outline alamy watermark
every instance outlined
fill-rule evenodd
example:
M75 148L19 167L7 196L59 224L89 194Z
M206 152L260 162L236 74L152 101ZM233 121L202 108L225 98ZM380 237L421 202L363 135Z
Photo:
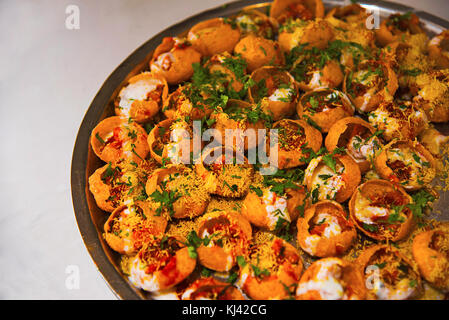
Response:
M367 16L367 17L365 21L365 25L368 30L379 29L380 27L380 11L378 6L374 5L365 5L362 7L366 10ZM342 5L342 7L354 4L354 1L349 0L345 0Z
M366 8L365 8L367 12L368 16L365 22L365 25L367 29L371 30L380 28L380 11L378 7L374 6Z
M80 273L79 266L75 265L69 265L65 267L65 272L68 276L66 277L65 284L66 289L71 290L76 290L80 289Z
M382 281L380 279L380 269L378 266L374 265L371 265L367 266L365 271L366 275L365 285L368 290L370 290L379 291L382 285Z
M80 28L80 11L79 6L71 4L73 5L68 5L65 10L66 16L67 14L65 21L65 27L69 30L79 30Z

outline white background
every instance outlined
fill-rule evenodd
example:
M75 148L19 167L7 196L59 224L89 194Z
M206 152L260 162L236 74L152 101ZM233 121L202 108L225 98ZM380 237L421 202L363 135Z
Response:
M109 0L95 1L1 0L0 5L0 132L0 299L116 299L99 273L84 246L75 221L70 194L70 165L74 143L79 126L91 101L106 78L128 55L143 43L163 29L196 13L225 3L230 0ZM449 2L445 0L395 0L449 20ZM72 3L80 7L81 30L66 30L65 25L65 8ZM78 266L80 274L80 288L68 291L65 284L67 276L66 268L71 265Z

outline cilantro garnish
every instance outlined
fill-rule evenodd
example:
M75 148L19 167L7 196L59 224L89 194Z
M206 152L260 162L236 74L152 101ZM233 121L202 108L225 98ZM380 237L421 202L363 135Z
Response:
M364 229L370 232L376 232L378 231L378 227L377 225L373 225L364 223L362 225L363 229Z
M278 217L275 227L274 232L281 238L287 241L291 241L293 237L290 231L290 226L291 226L290 222L285 219L281 217Z
M246 266L247 262L246 262L244 257L242 256L237 256L236 258L237 264L241 267L242 267Z
M257 196L262 197L263 193L263 192L259 187L255 187L251 185L250 184L249 189L254 192L255 192Z
M150 197L154 202L158 202L160 204L158 208L156 210L156 215L160 215L164 209L164 208L167 209L170 216L173 216L174 212L174 210L173 205L175 201L179 199L181 195L174 191L168 190L166 190L166 182L161 182L160 187L161 187L161 191L157 190L153 192L150 196Z
M95 134L96 139L101 143L104 144L106 143L100 136L98 132Z
M251 266L253 270L256 277L268 276L270 275L269 270L265 268L266 269L261 270L258 266L251 264Z
M435 201L436 197L425 190L421 190L416 193L412 195L413 203L408 204L407 207L411 210L413 215L416 219L420 219L424 217L424 213L425 209L429 207L429 204Z

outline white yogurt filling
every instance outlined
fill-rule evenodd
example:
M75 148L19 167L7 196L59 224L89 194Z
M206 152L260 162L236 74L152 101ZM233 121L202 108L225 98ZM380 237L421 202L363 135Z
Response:
M374 286L372 290L375 295L376 295L378 299L383 300L403 300L407 299L412 296L415 292L414 288L410 286L410 279L404 278L397 283L394 287L387 285L381 279L377 279L373 284ZM370 265L364 270L372 270L378 266L373 265ZM369 271L365 272L369 274Z
M302 249L311 255L315 255L318 242L320 241L321 237L317 235L309 235L305 240L305 247L302 247Z
M140 80L130 84L128 86L121 90L119 97L120 97L119 107L124 114L129 116L129 111L133 102L136 100L141 101L148 99L148 94L156 89L159 83L156 81Z
M320 213L314 220L321 224L327 224L321 236L314 234L308 236L305 240L305 246L303 250L312 255L315 255L317 246L321 238L329 238L341 234L342 229L338 222L338 219L334 216L327 213Z
M341 226L339 225L337 217L334 216L327 213L320 213L317 217L317 221L320 223L326 223L326 227L323 232L322 236L326 238L328 238L341 234L342 230Z
M320 79L322 78L320 69L316 71L314 71L311 79L309 83L309 85L312 89L316 89L323 88L327 86L327 83L324 82Z
M375 127L383 128L385 137L392 137L394 133L400 131L400 125L397 119L394 118L390 116L390 115L387 111L380 109L376 109L375 111L371 112L368 116L369 122Z
M243 15L236 18L236 22L240 28L246 32L257 31L257 24L253 21L251 17L247 15Z
M372 206L369 204L369 200L361 196L358 196L355 203L355 215L358 221L360 221L366 224L376 224L375 220L382 217L387 217L391 213L390 209L383 207Z
M341 275L340 273L339 262L337 259L327 259L327 260L316 262L319 264L320 268L315 278L306 282L299 284L296 294L301 295L306 293L310 291L317 291L320 295L322 299L327 300L336 300L341 299L345 296L344 289L339 280Z
M132 262L130 270L130 274L129 279L132 284L146 291L151 292L159 291L160 287L159 282L153 274L147 274L143 265L137 255Z
M374 157L376 148L375 145L380 145L376 137L371 138L367 141L359 136L353 136L348 146L348 150L353 158L356 162L360 162Z
M274 229L279 218L281 218L289 222L292 222L288 212L287 205L287 200L283 197L278 196L277 194L267 189L266 189L262 198L264 202L267 214L267 217L269 221L269 228Z
M165 71L169 70L172 64L175 60L175 58L172 52L166 52L159 55L154 62L153 65Z
M294 94L294 89L290 88L277 88L273 93L268 99L271 101L275 101L290 102Z

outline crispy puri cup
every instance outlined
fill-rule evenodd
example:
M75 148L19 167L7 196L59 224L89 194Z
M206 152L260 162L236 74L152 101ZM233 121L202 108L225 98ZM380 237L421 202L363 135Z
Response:
M221 147L218 147L209 149L205 148L202 153L201 161L195 165L195 172L204 180L206 184L212 186L210 193L224 197L235 198L239 198L247 194L254 173L254 169L245 156L236 154L235 151L229 148ZM229 154L231 160L226 160ZM221 153L221 157L217 156Z
M435 61L436 67L441 69L445 69L449 68L449 46L448 48L449 40L449 30L445 30L430 40L427 48L429 57L434 61Z
M340 187L336 190L334 200L340 203L345 201L350 198L354 191L360 183L361 179L361 175L360 170L357 164L350 156L346 155L334 155L333 158L338 166L338 163L345 168L341 174L336 174L336 176L340 176L343 183ZM317 158L312 160L306 170L305 175L304 182L306 185L308 190L312 192L312 191L316 186L314 182L319 174L320 170L315 170L322 165L328 166L324 164L322 155ZM326 196L322 196L321 194L317 197L322 200L326 200Z
M376 61L367 61L361 63L358 69L363 70L376 65L382 70L382 75L378 75L379 82L376 86L374 92L371 93L370 87L360 85L354 89L355 84L351 81L351 72L346 72L343 84L343 91L352 101L357 110L364 112L374 111L381 102L390 101L398 88L398 82L396 74L389 64Z
M182 194L172 204L173 213L172 217L177 219L190 217L191 218L201 215L205 211L210 199L209 195L204 197L200 193L205 190L198 190L198 197L195 191L188 194ZM145 188L147 194L151 196L156 191L162 193L161 184L168 177L175 174L182 174L187 168L181 165L169 165L166 167L155 170L148 179ZM180 190L168 190L168 192L175 192ZM195 174L193 170L191 174ZM174 179L177 180L178 176Z
M304 45L308 50L314 47L320 49L325 49L330 41L332 41L336 36L331 24L327 21L322 19L318 19L314 21L308 21L304 24L300 24L289 29L284 29L279 35L278 42L282 51L286 54L290 52L295 46Z
M245 299L241 292L234 286L228 283L222 282L212 277L198 279L185 289L181 297L182 300L245 300Z
M194 49L201 53L202 56L212 56L212 55L224 52L232 52L240 38L240 32L239 28L231 26L231 24L225 22L224 18L216 18L200 22L194 26L189 30L187 38L191 42Z
M446 292L449 291L449 268L448 249L449 235L444 230L435 229L434 230L426 231L419 234L414 238L412 248L413 257L418 265L419 271L423 278L427 280L433 286Z
M286 190L287 202L287 209L292 220L293 221L297 220L301 213L299 208L297 207L303 207L307 206L307 198L306 191L304 187L305 186L301 186L297 189L294 189L294 188Z
M128 159L136 162L140 162L144 160L149 152L149 148L147 142L147 134L141 126L134 122L128 124L128 120L122 118L118 116L114 116L103 119L94 129L91 134L90 143L95 154L103 161L115 163L123 159Z
M253 33L259 36L269 39L273 39L278 32L279 25L276 19L269 17L263 13L257 10L251 9L247 10L243 9L235 18L236 23L240 30L242 36L246 36L248 34Z
M324 18L328 21L334 26L340 28L347 29L351 27L351 24L361 24L365 25L365 22L368 17L368 14L365 8L364 8L357 3L353 3L353 4L345 6L339 7L335 7L329 10Z
M148 136L147 142L150 150L151 157L155 160L160 164L162 164L163 155L166 148L165 142L170 131L171 126L175 120L171 119L166 119L157 124L150 132Z
M312 263L302 276L298 284L296 295L296 300L332 300L336 299L343 300L362 300L366 298L366 290L363 276L355 264L349 261L338 258L323 258ZM334 280L330 283L338 282L341 286L341 293L338 287L326 287L326 280L331 281L330 279Z
M271 115L274 121L289 117L293 114L295 110L296 100L298 96L298 88L295 79L287 72L277 67L265 66L252 71L251 78L257 85L248 88L248 95L249 99L252 103L256 103L262 100L265 102L264 106ZM260 83L264 79L264 86L268 89L267 96L262 97L258 95L258 90L260 89L257 84ZM280 86L288 86L287 93L281 93L281 99L271 98L274 93L280 90Z
M396 74L399 88L408 91L413 95L417 95L414 91L416 87L416 76L410 74L409 68L411 68L411 61L413 61L412 63L420 66L421 70L428 70L428 57L424 55L424 54L413 49L413 45L405 42L392 42L387 47L383 48L380 54L379 59L388 63L389 63Z
M194 49L190 44L186 43L172 37L165 37L160 45L156 48L150 63L150 68L153 73L159 74L165 78L170 85L178 84L189 79L193 74L193 69L192 64L196 63L200 63L201 58L201 54Z
M216 130L212 133L216 141L229 148L233 148L239 150L243 146L244 150L256 147L259 141L258 134L258 129L265 129L266 127L264 121L260 119L254 123L244 116L244 119L233 119L227 112L234 110L240 114L243 109L248 110L253 110L256 106L245 101L230 99L229 100L223 112L215 112L211 114L210 119L214 121L212 128ZM246 131L247 135L240 135L239 130ZM230 131L226 134L227 128L235 131ZM250 134L253 129L254 136Z
M108 163L102 167L98 168L89 178L89 188L90 192L94 195L94 198L98 207L102 210L107 212L111 212L115 210L119 206L123 199L116 199L115 201L111 198L112 194L112 190L111 186L106 183L102 178L104 173L110 165Z
M178 122L174 119L167 119L160 122L151 130L147 140L150 151L151 157L160 164L175 163L190 163L190 153L193 149L193 140L191 137L190 129L188 123L182 122ZM175 125L179 123L179 128ZM181 130L175 132L173 133L174 130ZM173 134L173 142L171 135Z
M132 205L122 205L112 212L104 226L104 238L110 247L121 254L132 255L138 252L145 242L150 239L151 235L162 235L166 229L167 221L164 217L155 215L155 212L151 211L147 204L141 201L137 201Z
M276 227L279 217L289 222L295 221L298 217L300 213L298 207L303 206L306 200L306 191L304 187L298 185L297 188L291 188L287 189L285 195L280 196L268 189L262 190L263 194L259 196L252 190L247 194L242 204L241 213L254 225L261 228L273 231Z
M405 15L396 14L390 15L390 17L381 22L380 27L375 30L376 39L378 43L382 46L387 46L388 44L402 40L404 36L411 34L424 33L424 31L421 27L419 17L412 12L408 18L403 18Z
M115 114L124 118L130 118L139 123L147 122L151 119L158 113L167 97L168 93L168 86L167 82L163 76L159 74L153 74L149 72L143 72L129 79L127 86L122 88L115 102ZM140 97L143 99L139 99L139 94L141 94L139 86L145 88L145 97ZM137 90L138 93L133 92L132 89Z
M310 91L303 95L299 100L296 109L297 113L300 118L307 117L317 124L321 128L323 132L329 132L330 128L339 120L347 117L351 117L354 113L354 107L348 97L344 93L337 90L329 89L319 89ZM311 101L315 101L314 100L318 102L318 107L312 106ZM325 97L335 97L330 100Z
M180 240L171 238L156 238L149 244L143 246L142 248L131 262L130 275L131 282L138 287L149 292L155 292L173 287L188 277L194 271L196 264L196 259L190 257L188 248L181 244ZM152 256L154 264L149 264L144 260L147 255ZM165 250L161 249L162 240L164 240L163 246ZM168 253L163 253L166 249ZM165 258L162 261L160 257Z
M434 103L427 101L420 101L418 96L414 98L418 98L416 101L417 101L420 106L425 112L428 118L428 120L434 123L445 123L449 121L449 110L447 107L447 101L445 101L441 103L436 102Z
M247 254L248 244L252 236L252 231L251 226L244 216L237 212L227 212L223 211L219 212L215 211L207 214L200 220L197 232L201 238L210 237L212 238L207 246L203 244L197 248L198 258L200 264L210 269L221 272L227 272L235 265L237 256L243 256Z
M400 251L389 245L377 244L379 245L373 245L363 250L357 259L356 264L359 268L365 279L365 283L369 283L370 279L374 276L367 267L371 266L375 266L380 269L378 274L383 285L388 288L385 293L376 293L376 283L373 283L373 289L367 288L368 299L373 300L379 299L384 300L399 300L412 299L416 297L421 293L422 289L421 277L410 260L401 253ZM401 296L405 291L403 285L397 285L401 281L406 280L411 292L405 295ZM399 295L390 295L392 287L398 291ZM402 278L405 274L410 277ZM397 263L401 267L398 269ZM401 275L401 280L397 277Z
M224 83L223 86L228 86L230 85L235 92L240 92L244 88L244 84L240 81L238 77L242 77L247 70L243 70L243 74L237 75L227 66L232 62L230 61L235 61L239 63L230 53L226 52L221 54L217 54L213 56L205 63L204 67L208 69L211 74L216 73L224 74L226 78L229 82ZM228 65L224 63L226 61L230 62Z
M275 150L270 150L270 152L277 152L278 156L278 167L281 169L297 167L306 163L301 159L306 158L309 154L308 149L312 149L315 153L321 148L322 142L322 135L320 131L313 127L303 120L298 120L284 119L278 121L273 124L273 129L278 129L278 139L279 143L275 145Z
M349 249L356 238L357 234L356 230L352 222L348 220L347 215L344 208L337 202L329 200L321 200L305 210L304 217L298 218L297 225L298 230L297 235L297 240L300 247L309 254L319 257L326 257L340 255ZM321 213L328 214L336 218L341 229L338 234L327 237L321 235L314 246L310 249L309 238L313 235L311 233L314 219ZM313 234L318 236L316 233Z
M381 50L379 58L385 61L390 63L396 71L400 65L406 57L409 51L412 47L413 46L405 42L394 42L389 44L386 48L384 48Z
M177 251L175 255L176 259L176 265L173 271L171 270L167 272L161 271L161 274L159 278L159 282L161 283L161 290L170 288L179 283L189 276L195 268L196 264L196 260L191 257L187 248L184 247Z
M274 0L271 6L270 13L270 17L274 18L281 22L283 22L289 18L291 18L294 20L298 18L302 20L312 20L315 18L324 18L324 6L321 0Z
M357 43L369 51L376 48L375 41L375 36L374 32L366 27L366 22L369 21L371 13L358 4L355 3L350 5L330 9L326 15L325 19L333 28L336 35L336 38ZM357 63L356 59L353 55L353 48L346 47L342 51L340 62L344 67L344 69L352 70ZM367 57L366 52L359 51L360 57Z
M386 180L374 179L366 182L359 186L352 196L348 204L351 218L356 227L364 234L373 239L381 241L387 240L392 241L398 241L404 239L412 230L415 225L412 212L406 205L412 203L412 199L401 186L392 183ZM366 224L359 220L356 215L360 209L357 205L358 201L364 203L363 207L365 210L370 201L385 202L389 203L385 205L396 205L400 208L402 206L402 212L405 216L403 221L396 219L396 221L385 223L376 222L375 227L368 228Z
M396 102L391 101L387 102L383 102L378 105L377 109L372 112L368 115L368 121L378 130L382 130L382 137L389 142L395 138L400 139L405 139L414 140L422 130L428 127L428 118L424 110L417 107L417 103L412 103L407 101L402 103L402 109Z
M162 111L167 118L173 119L177 119L188 116L192 120L198 120L208 116L213 112L213 108L200 102L197 103L197 105L193 105L191 101L188 97L189 85L185 85L179 87L169 95L165 101L163 106ZM203 98L207 99L206 94L203 94Z
M278 43L272 40L257 36L253 34L249 34L243 38L235 45L234 53L241 55L243 59L247 62L247 66L248 72L252 72L257 69L263 66L267 65L271 65L280 66L284 64L284 57L279 47Z
M431 70L426 73L420 75L416 78L417 94L413 99L412 106L415 106L420 109L424 110L429 121L437 123L449 122L449 109L447 106L449 102L449 93L448 89L449 79L449 70L445 69L443 70Z
M116 166L110 163L98 168L88 179L90 193L91 191L99 208L107 212L112 212L124 203L127 199L132 198L142 192L144 185L142 187L141 183L145 181L148 174L155 170L158 166L157 162L149 160L149 161L142 162L136 167L134 162L122 162Z
M370 125L369 123L358 117L346 117L335 122L329 130L328 134L325 140L325 145L326 149L330 152L334 151L337 148L347 147L348 143L350 143L352 138L356 135L360 135L364 136L368 134L370 136L375 133L375 128ZM356 159L350 152L346 152L355 160L358 165L361 173L368 171L371 165L370 159Z
M423 188L432 181L435 176L436 171L436 161L430 152L422 145L416 141L404 140L398 140L384 147L378 156L375 158L374 163L376 171L381 178L400 184L405 189L409 191L414 191ZM422 166L419 170L421 176L422 184L417 181L410 181L410 175L408 165L403 162L398 163L394 160L391 164L389 161L389 150L393 149L410 150L413 154L413 158L418 157L419 161Z
M249 261L241 268L239 282L243 291L251 298L257 300L264 300L285 299L290 297L292 289L299 279L303 269L303 265L301 257L296 248L282 239L275 236L271 242L254 245L249 257ZM258 253L256 247L264 247L264 252L268 251L270 255L276 256L275 262L266 269L257 264L257 257ZM259 270L265 270L269 273L256 275L254 269Z
M303 81L298 82L299 88L304 91L310 91L323 88L336 88L340 86L344 79L344 75L342 71L338 62L333 60L331 60L326 62L322 70L315 70L312 77L309 82Z
M434 128L429 128L422 131L419 135L418 140L433 156L437 158L441 156L443 150L443 146L449 142L449 136L444 135Z

